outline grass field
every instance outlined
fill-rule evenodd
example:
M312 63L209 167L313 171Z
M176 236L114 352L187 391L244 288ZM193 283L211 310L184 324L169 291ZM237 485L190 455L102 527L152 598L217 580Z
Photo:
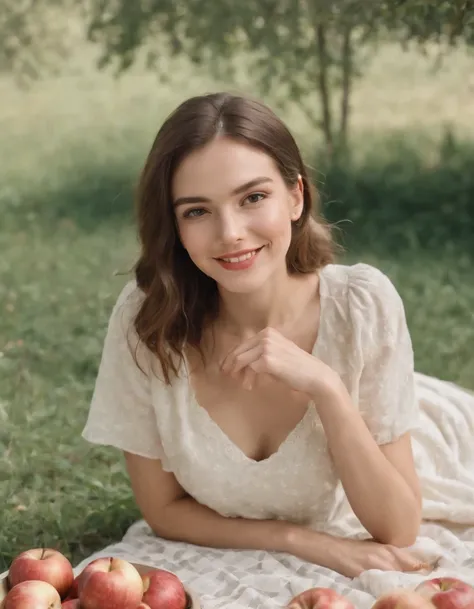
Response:
M60 547L74 562L119 536L138 515L131 497L120 456L111 449L91 448L79 438L85 421L110 310L126 278L115 274L131 267L138 247L129 215L131 185L161 119L182 97L217 86L181 63L169 85L161 85L150 75L136 71L118 83L91 71L87 64L79 61L73 73L38 85L31 92L17 92L7 80L0 83L2 141L9 144L0 148L0 417L0 488L3 499L0 533L0 571L7 567L12 557L25 548L41 545ZM474 282L471 257L455 250L434 257L432 252L394 252L383 247L370 248L362 243L343 258L347 263L359 260L375 264L390 275L404 299L415 348L417 370L474 388L474 319ZM472 59L460 53L438 77L426 71L426 60L389 49L382 52L357 87L354 103L355 132L366 147L389 130L402 129L426 145L440 134L444 121L454 121L454 128L466 138L471 137L474 123ZM312 139L304 138L308 126L294 119L292 126L307 151L312 149Z

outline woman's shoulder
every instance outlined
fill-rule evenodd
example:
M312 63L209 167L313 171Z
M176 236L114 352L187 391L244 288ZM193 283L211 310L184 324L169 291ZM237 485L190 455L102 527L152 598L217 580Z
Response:
M371 264L363 262L357 262L351 264L335 263L326 265L323 269L323 274L334 282L342 284L347 284L350 288L354 285L373 285L378 286L391 281L386 273L379 268Z
M135 279L131 279L124 284L119 288L112 305L109 315L108 324L109 333L113 333L122 336L126 336L131 330L133 333L134 320L145 297L144 292L139 288Z
M135 312L139 307L145 298L145 294L138 285L136 279L133 278L125 282L119 290L113 308L114 311L122 310L131 313Z
M396 327L402 317L404 320L404 306L400 295L392 279L380 269L370 264L360 262L353 264L333 264L326 267L323 274L324 279L323 284L327 296L336 304L338 309L353 327L367 328L370 333L379 337L383 334L387 335L396 333Z
M149 354L139 340L135 327L135 319L144 298L144 294L133 278L124 284L119 289L111 307L108 318L104 347L104 352L106 356L122 358L122 362L127 362L129 366L134 366L137 362L131 360L130 355L134 353L142 367L144 363L148 369Z
M367 300L374 300L382 302L393 298L398 299L399 295L392 279L384 272L380 269L368 263L359 262L352 264L333 264L327 265L324 269L323 274L328 290L332 291L335 296L338 292L340 295L345 294L349 299L356 296L362 299L361 303Z
M119 291L114 303L109 317L106 342L113 345L115 350L123 355L127 352L126 360L132 365L137 365L142 370L146 370L147 377L150 373L153 382L157 381L157 388L164 383L164 376L162 366L155 352L149 349L137 332L135 321L147 294L138 285L136 279L131 279L125 283ZM169 355L174 358L175 367L180 368L182 364L179 357L168 348ZM134 354L133 363L129 356L130 352ZM169 386L174 389L174 382Z

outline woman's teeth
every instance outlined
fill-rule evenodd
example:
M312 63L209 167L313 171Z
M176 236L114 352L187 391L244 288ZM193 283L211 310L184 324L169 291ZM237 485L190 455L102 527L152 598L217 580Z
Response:
M252 257L256 254L258 250L253 250L255 251L250 252L239 257L231 258L222 258L222 260L226 262L235 263L243 261L248 259Z

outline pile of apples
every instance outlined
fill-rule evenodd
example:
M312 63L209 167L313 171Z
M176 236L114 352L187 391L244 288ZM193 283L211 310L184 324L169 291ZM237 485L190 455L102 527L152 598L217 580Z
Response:
M181 580L171 572L159 569L153 569L141 575L134 565L125 560L114 557L99 558L89 563L79 575L75 578L71 563L60 551L52 549L35 548L21 553L13 560L9 570L3 600L0 592L0 609L186 609L188 605L188 598Z
M474 609L474 588L468 584L458 579L445 577L426 580L417 586L414 590L408 589L396 589L384 594L377 599L371 609ZM355 609L353 604L345 597L328 588L313 588L303 592L291 600L286 609Z

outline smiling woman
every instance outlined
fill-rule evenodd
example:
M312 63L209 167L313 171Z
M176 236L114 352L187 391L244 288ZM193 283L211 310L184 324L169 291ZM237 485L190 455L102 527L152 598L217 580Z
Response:
M287 128L268 108L256 101L224 94L189 99L162 125L142 172L137 201L142 253L137 265L137 282L147 296L136 320L137 331L147 346L156 353L168 383L170 373L176 374L177 368L170 351L181 355L183 342L202 353L203 328L216 319L218 303L227 290L248 298L255 282L267 284L266 300L280 301L279 295L270 293L270 285L265 278L272 276L272 289L284 289L281 277L273 276L276 269L292 276L313 273L332 261L335 248L327 224L317 215L316 198L295 140ZM236 262L229 259L249 254L258 249L263 250L258 257ZM256 273L230 273L222 271L243 271L252 268ZM248 309L256 311L256 303ZM157 331L162 338L155 341ZM268 309L263 301L259 307Z
M125 286L111 315L92 403L83 436L92 442L114 446L124 451L132 489L146 525L145 541L128 534L134 563L147 562L139 548L146 544L153 564L176 571L186 580L190 564L202 565L203 547L288 552L304 563L317 564L354 578L367 569L415 571L425 566L418 555L404 548L415 542L420 528L423 492L432 492L432 481L421 486L411 443L417 432L421 407L436 408L438 398L467 411L473 400L466 392L433 379L424 379L433 392L426 405L418 399L412 345L401 298L389 278L376 268L362 263L349 266L335 263L330 229L318 214L315 196L297 145L285 125L263 103L223 93L192 98L183 103L162 125L145 163L137 195L138 224L141 248L134 279ZM242 556L233 553L211 561L226 580L235 580ZM445 504L428 513L455 520L457 500L447 491ZM176 542L185 543L194 560L175 564ZM463 494L474 498L474 479L464 480ZM191 572L199 579L198 565ZM463 519L474 518L473 509Z

